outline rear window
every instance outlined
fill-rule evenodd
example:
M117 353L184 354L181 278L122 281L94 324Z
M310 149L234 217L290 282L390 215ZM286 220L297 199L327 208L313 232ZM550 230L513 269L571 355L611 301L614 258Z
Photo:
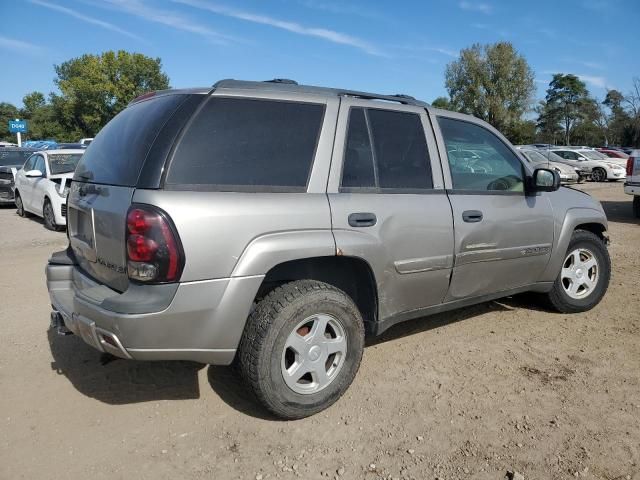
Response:
M49 166L51 175L70 173L74 172L77 165L83 154L49 154Z
M169 186L192 186L225 191L269 190L282 191L302 191L306 189L324 114L324 106L319 104L238 98L212 97L193 120L177 148L170 165L165 184Z
M163 126L187 95L164 95L132 105L118 114L100 131L84 154L77 167L74 179L95 183L124 186L135 186L146 157L156 137Z
M23 151L11 150L10 147L4 147L0 149L0 166L15 166L19 165L22 166L26 160L34 151L32 150Z

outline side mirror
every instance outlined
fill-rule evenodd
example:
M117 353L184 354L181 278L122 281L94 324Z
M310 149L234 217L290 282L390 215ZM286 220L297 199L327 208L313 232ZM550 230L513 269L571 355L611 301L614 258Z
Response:
M44 176L42 172L39 170L32 170L25 172L25 176L32 178L39 178Z
M543 168L539 168L534 171L533 178L533 190L537 192L550 192L558 190L560 188L561 182L560 175L554 170Z

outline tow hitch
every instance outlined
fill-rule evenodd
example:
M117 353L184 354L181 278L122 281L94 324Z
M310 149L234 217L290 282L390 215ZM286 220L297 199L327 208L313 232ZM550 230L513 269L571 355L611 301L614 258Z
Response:
M51 317L50 328L56 330L58 335L64 336L73 334L65 325L61 314L56 311L51 311Z

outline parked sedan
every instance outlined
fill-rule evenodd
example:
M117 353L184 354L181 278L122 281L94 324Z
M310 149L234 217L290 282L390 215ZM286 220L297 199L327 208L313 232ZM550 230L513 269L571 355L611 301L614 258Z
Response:
M25 161L36 150L25 148L4 147L0 149L0 205L5 204L14 204L14 182L16 172L21 168Z
M563 163L558 162L548 158L536 149L523 147L517 147L533 168L550 168L556 170L560 176L561 183L565 184L570 183L577 183L580 179L580 174L576 168Z
M629 155L620 150L611 149L599 148L598 147L597 151L605 155L610 158L616 158L623 159L625 160L629 158Z
M39 151L30 156L22 169L16 174L15 201L18 214L23 217L31 213L43 218L45 227L51 230L56 230L66 225L66 198L70 183L77 165L84 152L83 148L82 149Z
M564 159L564 162L581 170L590 172L592 181L603 182L609 180L613 181L626 178L626 169L613 159L602 159L596 151L587 149L573 149L569 147L558 147L550 150Z

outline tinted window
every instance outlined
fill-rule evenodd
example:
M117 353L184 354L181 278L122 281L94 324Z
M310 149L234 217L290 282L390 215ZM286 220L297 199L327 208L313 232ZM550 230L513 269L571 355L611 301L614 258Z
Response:
M346 150L345 150L341 185L344 187L353 187L370 188L376 186L373 158L370 139L367 127L364 111L362 108L353 108L350 113L349 118Z
M254 99L212 97L192 122L176 150L166 180L166 184L205 185L222 190L245 190L258 187L281 188L287 190L302 190L306 187L323 119L324 106L316 104Z
M132 105L118 114L101 130L83 156L76 169L75 179L97 183L126 186L135 186L146 157L161 128L184 99L186 95L165 95Z
M3 146L0 150L0 166L12 166L23 165L28 157L33 153L33 150L22 151L18 150L14 150Z
M524 181L523 168L517 156L495 135L488 130L478 125L468 122L443 117L439 117L438 120L446 146L453 186L454 190L483 191L524 191Z
M420 118L417 114L375 109L353 108L350 114L341 186L349 188L358 187L362 188L375 187L382 189L429 189L433 187L430 163L424 132ZM372 131L370 137L368 131Z

